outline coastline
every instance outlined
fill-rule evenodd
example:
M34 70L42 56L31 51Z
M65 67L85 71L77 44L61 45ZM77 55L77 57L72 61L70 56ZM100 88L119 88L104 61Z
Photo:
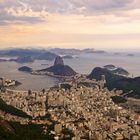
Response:
M36 72L32 72L29 74L36 75L45 75L56 78L61 78L65 79L66 78L71 78L75 76L67 76L55 75L49 72L41 73Z

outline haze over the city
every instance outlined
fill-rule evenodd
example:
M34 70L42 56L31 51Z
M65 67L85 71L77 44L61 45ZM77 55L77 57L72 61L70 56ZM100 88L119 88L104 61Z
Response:
M115 49L139 49L140 45L140 0L76 0L0 0L0 48L15 47L31 46L52 47L75 48L80 48L80 49L89 47L98 49L102 48Z

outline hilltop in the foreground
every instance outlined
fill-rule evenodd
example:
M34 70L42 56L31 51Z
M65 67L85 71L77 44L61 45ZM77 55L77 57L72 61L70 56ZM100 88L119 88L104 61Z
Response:
M58 87L54 87L47 91L43 90L39 93L30 91L26 92L11 91L7 90L5 93L1 93L0 96L6 103L11 105L23 111L28 115L32 116L34 119L19 117L17 117L9 113L0 112L0 116L4 119L10 121L17 121L27 126L24 128L29 128L28 125L35 124L41 124L40 129L42 129L42 137L39 139L45 139L47 135L50 139L65 139L80 140L84 139L89 140L139 140L140 136L140 115L137 114L130 110L129 111L119 106L112 101L113 97L111 96L116 96L123 91L110 91L103 86L104 81L97 81L89 80L83 76L76 76L73 78L68 79ZM21 137L21 133L17 133L17 136L32 140L37 140L33 135L26 137L27 135L22 133ZM2 140L9 140L10 136L4 137L3 135ZM32 129L37 132L36 129ZM39 131L38 135L41 135ZM32 134L35 132L31 132ZM73 132L74 136L72 134Z

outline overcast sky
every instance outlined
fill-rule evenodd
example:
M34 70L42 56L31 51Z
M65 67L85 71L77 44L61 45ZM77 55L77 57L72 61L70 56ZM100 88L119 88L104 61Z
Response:
M0 48L13 47L33 46L52 47L78 48L94 48L98 49L102 48L117 49L124 49L128 48L139 49L140 47L140 0L0 0Z

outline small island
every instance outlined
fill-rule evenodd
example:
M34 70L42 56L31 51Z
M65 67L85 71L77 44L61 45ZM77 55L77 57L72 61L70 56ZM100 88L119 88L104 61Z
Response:
M25 66L21 67L17 70L24 72L31 73L32 72L32 68Z

